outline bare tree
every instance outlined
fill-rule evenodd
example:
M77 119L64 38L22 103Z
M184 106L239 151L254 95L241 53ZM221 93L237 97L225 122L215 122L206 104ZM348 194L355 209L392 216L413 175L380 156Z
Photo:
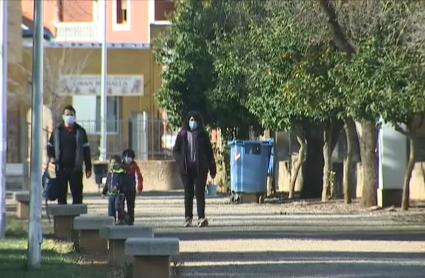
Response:
M81 74L86 66L89 58L93 54L94 50L83 50L75 51L75 49L65 48L45 48L44 64L44 103L51 111L53 115L53 123L46 123L46 126L52 126L60 120L61 110L68 98L57 94L61 76L69 74L74 75ZM23 113L21 111L26 111L27 115L26 121L17 133L21 136L29 136L30 124L31 119L28 113L31 106L32 94L31 88L32 76L32 69L22 63L14 63L11 68L11 72L8 76L8 111L14 113ZM16 146L17 150L21 149L23 158L28 157L31 148L22 146ZM24 61L31 58L31 51L24 51ZM49 127L46 131L47 138L51 131ZM16 141L19 137L16 134ZM58 56L53 54L59 53ZM48 118L44 120L50 121Z
M9 109L17 109L18 106L23 106L27 109L31 103L31 78L32 74L30 69L28 69L20 63L16 63L11 66L11 71L8 76L8 105Z
M86 66L90 56L94 54L94 50L90 49L60 48L46 48L44 59L44 104L48 106L56 116L67 99L62 95L58 94L58 90L61 76L68 75L76 75L81 74ZM8 79L8 87L11 92L8 97L9 107L14 107L21 105L28 107L30 106L32 97L30 84L31 86L32 74L31 69L26 67L22 64L16 62L13 67L14 74L9 74ZM54 55L56 51L60 55Z
M45 103L52 111L56 122L58 121L61 114L62 107L66 104L67 98L58 92L61 77L65 75L76 75L81 74L87 65L90 56L94 54L94 50L90 49L60 48L61 49L54 49L57 50L59 55L53 55L53 51L51 51L45 55L44 64L44 81Z

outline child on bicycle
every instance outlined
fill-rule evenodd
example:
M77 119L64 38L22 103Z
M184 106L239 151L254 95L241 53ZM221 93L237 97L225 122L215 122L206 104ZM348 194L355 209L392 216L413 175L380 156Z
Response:
M123 166L121 162L121 158L118 156L112 156L110 160L110 168L107 177L105 185L102 192L102 195L108 195L108 216L113 216L116 224L125 224L125 219L126 217L124 209L124 205L125 193L126 191L125 186L127 182L127 170Z

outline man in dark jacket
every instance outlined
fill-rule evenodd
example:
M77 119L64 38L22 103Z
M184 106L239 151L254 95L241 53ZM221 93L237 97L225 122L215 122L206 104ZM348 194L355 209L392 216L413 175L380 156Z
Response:
M83 162L85 165L85 174L88 179L91 175L92 168L90 150L86 132L83 128L75 122L75 109L70 105L66 105L63 111L63 123L57 126L51 136L48 143L47 150L50 161L56 164L56 176L60 187L58 191L58 204L67 204L67 198L68 182L70 187L74 204L82 204L82 194L83 186L82 182L83 174Z
M202 117L198 112L189 112L186 120L181 130L178 134L176 140L173 150L173 154L179 166L185 193L185 221L184 226L187 227L191 226L193 217L193 197L196 196L197 203L198 223L198 227L204 227L208 225L208 221L205 217L205 189L208 171L213 179L216 174L216 167L213 152L208 133L204 129Z

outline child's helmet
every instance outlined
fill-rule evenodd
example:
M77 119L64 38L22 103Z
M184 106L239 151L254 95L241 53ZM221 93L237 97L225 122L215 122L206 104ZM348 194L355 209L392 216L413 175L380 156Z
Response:
M113 155L110 157L110 161L113 161L120 162L120 158L119 155Z
M126 158L124 157L128 157L134 159L135 159L135 154L134 150L130 149L127 149L123 151L122 155L122 159Z
M111 168L115 168L120 167L120 166L122 162L119 156L120 155L113 155L112 157L111 155L110 162L110 166Z

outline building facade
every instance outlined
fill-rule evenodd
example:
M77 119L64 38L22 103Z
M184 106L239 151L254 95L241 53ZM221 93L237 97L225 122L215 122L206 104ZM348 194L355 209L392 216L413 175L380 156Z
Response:
M98 146L100 139L100 88L101 66L101 44L103 35L100 16L106 8L106 30L108 77L107 88L107 135L108 155L119 153L124 148L131 147L138 149L141 159L160 157L164 154L161 141L165 133L161 119L162 114L155 100L155 95L161 85L160 68L155 62L151 44L153 34L151 30L157 26L168 25L167 16L174 10L174 2L170 0L150 0L146 1L130 0L45 0L44 5L44 24L45 30L44 55L44 104L52 111L54 124L58 123L63 107L67 104L73 104L77 111L77 121L83 125L88 132L94 158L99 155ZM12 163L22 163L30 157L27 148L21 147L29 143L27 113L31 103L32 41L31 36L19 44L22 58L9 66L9 112L16 125L10 128L10 141L20 144L9 144L8 161ZM16 15L9 15L26 31L32 31L34 0L13 1ZM144 136L134 136L140 132Z

